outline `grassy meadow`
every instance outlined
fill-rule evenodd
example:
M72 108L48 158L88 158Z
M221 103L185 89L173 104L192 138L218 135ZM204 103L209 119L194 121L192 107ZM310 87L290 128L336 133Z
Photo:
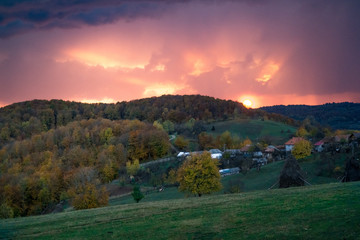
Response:
M260 190L267 190L275 184L274 188L278 188L277 182L284 164L284 161L270 163L261 167L260 172L256 169L252 169L245 174L242 173L221 178L223 189L213 194L222 194L225 192L229 192L230 186L236 185L240 187L241 192L248 192ZM319 154L314 154L311 156L304 160L300 160L299 163L302 170L303 176L307 182L308 182L312 185L332 183L340 182L334 177L319 176L317 172L320 165ZM161 192L153 191L147 194L144 199L140 200L143 202L148 202L175 199L181 199L186 198L184 194L178 191L176 187L170 187ZM135 204L132 196L130 194L123 196L115 196L109 199L109 205L113 206L121 204ZM337 157L336 166L345 166L345 161L348 155L344 153L345 154L338 154Z
M138 204L127 204L95 209L68 212L57 214L0 220L0 238L5 239L162 239L359 239L360 229L360 182L352 183L336 183L286 189L281 189L235 194L205 196L200 198L194 197L183 199L148 202L142 202Z
M288 140L290 135L296 132L296 128L282 123L269 120L264 121L260 120L248 119L234 119L236 120L223 121L211 123L206 126L207 132L212 134L215 136L219 135L226 131L230 131L232 135L236 135L242 139L248 138L253 141L257 141L263 137L270 137L274 145L275 144L284 144ZM215 130L211 131L212 126L214 126Z

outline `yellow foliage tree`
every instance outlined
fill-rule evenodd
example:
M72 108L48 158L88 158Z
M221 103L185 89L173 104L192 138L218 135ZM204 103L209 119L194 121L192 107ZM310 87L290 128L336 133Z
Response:
M297 159L301 159L311 155L312 146L310 142L306 140L302 140L295 144L292 150L292 155Z
M306 130L304 126L302 126L298 128L296 132L296 136L300 137L304 137L309 135L308 131Z
M89 183L84 186L83 191L75 196L72 202L73 207L76 209L85 209L94 208L102 206L106 206L108 203L108 194L105 187L99 188L98 190L94 184Z
M221 178L218 167L218 159L212 159L209 152L206 152L200 155L193 155L187 159L178 171L177 179L180 185L178 190L185 192L198 195L200 197L204 194L209 194L213 192L219 191L222 187L220 180Z
M127 161L126 164L126 168L128 175L132 176L136 175L136 174L138 171L140 167L139 160L137 159L135 159L133 163L131 161Z

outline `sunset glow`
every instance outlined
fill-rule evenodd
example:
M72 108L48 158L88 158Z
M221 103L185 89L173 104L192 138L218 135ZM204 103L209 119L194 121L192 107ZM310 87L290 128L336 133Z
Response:
M103 1L95 0L64 4L60 0L48 1L33 0L31 4L15 0L11 7L0 3L0 11L6 13L0 23L0 104L4 105L32 99L67 99L77 101L126 101L165 94L198 94L243 102L249 99L252 108L270 105L289 104L322 104L328 102L360 101L359 69L356 64L360 56L360 36L358 29L360 22L358 15L359 5L354 1L321 1L317 5L304 1L226 1ZM48 13L42 17L33 13L41 10Z
M246 108L250 108L252 106L252 102L248 99L247 99L243 101L243 104Z

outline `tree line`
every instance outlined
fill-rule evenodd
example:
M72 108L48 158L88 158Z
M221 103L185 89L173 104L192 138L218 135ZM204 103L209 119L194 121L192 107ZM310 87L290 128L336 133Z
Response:
M252 118L260 118L269 119L286 123L290 125L297 125L296 121L275 113L267 113L261 110L255 109L247 109L240 103L234 101L217 99L210 97L198 95L163 95L165 96L148 98L126 102L119 102L115 104L105 104L103 103L91 104L58 100L36 100L18 103L7 106L0 109L0 147L9 142L16 140L21 140L29 138L33 135L63 126L75 121L101 118L113 120L135 119L152 123L156 121L166 122L172 124L183 124L192 119L195 121L205 121L224 120L241 116Z

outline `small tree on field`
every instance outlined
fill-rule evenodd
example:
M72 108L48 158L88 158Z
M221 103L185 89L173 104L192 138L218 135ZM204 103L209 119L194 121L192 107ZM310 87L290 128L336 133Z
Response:
M134 186L132 194L133 197L137 204L142 198L143 200L144 196L141 192L140 189L140 187L136 185L137 186Z
M311 155L311 153L312 147L310 142L306 140L302 140L298 142L297 142L294 146L292 150L292 155L297 159L301 159Z
M200 197L204 194L209 194L213 192L219 191L222 187L220 180L221 178L218 167L218 159L212 159L209 152L206 152L200 155L193 155L188 158L181 167L178 171L178 175L177 178L180 185L178 190L185 192L198 195Z

